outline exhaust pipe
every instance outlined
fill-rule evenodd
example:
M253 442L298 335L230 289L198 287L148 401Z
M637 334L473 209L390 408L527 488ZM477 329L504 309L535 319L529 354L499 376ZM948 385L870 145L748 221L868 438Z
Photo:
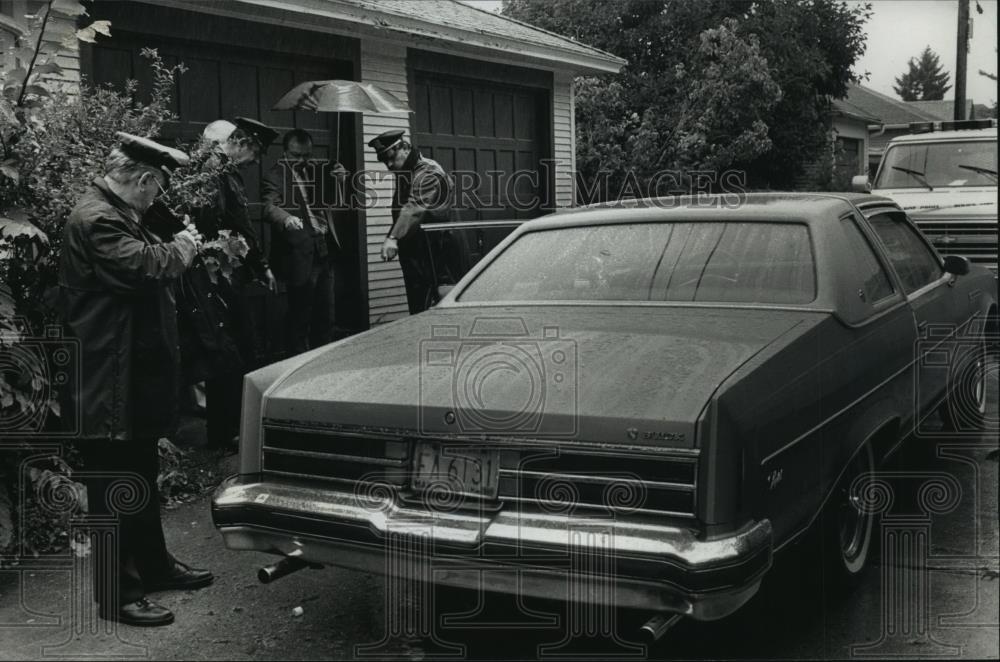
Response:
M263 584L268 584L280 578L309 566L310 564L301 558L292 556L287 556L282 559L272 564L262 567L258 572L258 580Z
M657 614L650 618L640 629L640 634L649 644L658 641L668 631L682 619L682 614Z

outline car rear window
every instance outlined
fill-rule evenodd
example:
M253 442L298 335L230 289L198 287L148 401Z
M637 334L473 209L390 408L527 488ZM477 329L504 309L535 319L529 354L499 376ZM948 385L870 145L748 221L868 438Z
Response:
M798 304L814 301L816 294L814 259L808 226L797 223L737 222L677 222L601 225L536 231L523 234L486 267L458 299L465 302L542 301L648 301Z

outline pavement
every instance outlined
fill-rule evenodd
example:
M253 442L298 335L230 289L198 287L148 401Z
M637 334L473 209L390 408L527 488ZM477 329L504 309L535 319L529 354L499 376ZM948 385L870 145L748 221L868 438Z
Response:
M998 659L998 603L1000 605L997 441L994 434L967 438L913 439L881 473L894 497L880 520L881 551L859 587L839 600L818 571L820 552L808 539L775 557L775 565L758 595L734 616L710 624L684 620L650 647L638 643L637 629L648 615L625 612L588 613L540 600L518 604L508 597L440 589L431 613L413 614L431 636L388 636L389 631L401 631L397 599L380 576L333 568L300 571L266 586L257 582L256 571L274 558L261 553L226 551L212 524L207 498L163 512L167 538L174 555L195 566L212 568L217 578L213 585L199 591L157 593L152 598L175 611L177 621L171 626L149 629L110 625L93 617L86 556L52 560L0 571L0 659L82 658L165 659L296 659L433 658L530 659L538 657L589 657L593 659L728 659L933 658ZM991 417L996 422L997 393L995 365L990 391ZM223 459L224 469L235 471L235 457Z

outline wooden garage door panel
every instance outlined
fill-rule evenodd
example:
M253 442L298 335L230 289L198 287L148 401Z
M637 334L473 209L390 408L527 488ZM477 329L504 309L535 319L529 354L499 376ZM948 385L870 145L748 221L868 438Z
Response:
M279 68L263 66L258 68L259 86L259 117L262 122L271 126L291 126L294 122L294 113L290 111L272 111L272 105L294 86L294 71L290 68Z
M221 62L222 74L220 78L221 90L221 117L245 116L250 117L256 116L256 112L254 95L246 94L247 90L255 89L257 82L257 70L253 65L225 62Z
M538 172L540 159L546 151L542 147L539 93L527 88L442 77L416 71L413 91L415 142L423 153L436 160L449 172L462 171L463 182L479 181L478 187L470 185L481 208L458 210L460 220L478 220L532 217L538 215L539 179L526 177L510 178L519 170Z
M188 56L183 62L188 71L180 76L180 115L182 121L193 122L210 122L222 116L220 106L219 92L220 80L219 72L220 62L216 60L201 59Z

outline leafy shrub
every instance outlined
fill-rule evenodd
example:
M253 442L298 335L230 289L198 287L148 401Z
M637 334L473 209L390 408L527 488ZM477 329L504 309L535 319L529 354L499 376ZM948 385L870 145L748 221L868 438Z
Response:
M102 171L105 158L117 144L116 131L156 137L164 123L176 119L169 107L176 77L184 72L183 65L167 67L154 48L141 51L152 71L152 85L147 98L140 99L137 81L127 81L119 91L110 86L64 85L57 78L61 71L56 55L76 48L78 40L94 42L98 35L110 36L110 22L97 20L81 28L65 28L87 12L78 0L49 0L36 15L28 17L28 33L22 37L14 55L28 66L0 73L0 359L16 352L31 359L30 343L58 320L55 304L63 224L78 199ZM65 516L44 507L39 500L38 487L49 482L53 473L69 477L77 460L75 454L47 459L48 466L22 474L22 460L33 451L26 440L22 446L5 446L0 454L0 556L15 549L19 541L22 551L35 555L67 545ZM44 431L58 427L59 405L43 370L0 360L0 441L12 439L21 428L12 421L40 421L44 441ZM216 195L213 187L221 168L208 145L194 146L192 166L172 177L166 201L177 211L201 205ZM239 238L225 237L205 248L206 259L213 259L224 277L240 262ZM173 475L165 482L169 486L180 480ZM23 512L15 512L23 497ZM171 495L186 490L172 487Z

